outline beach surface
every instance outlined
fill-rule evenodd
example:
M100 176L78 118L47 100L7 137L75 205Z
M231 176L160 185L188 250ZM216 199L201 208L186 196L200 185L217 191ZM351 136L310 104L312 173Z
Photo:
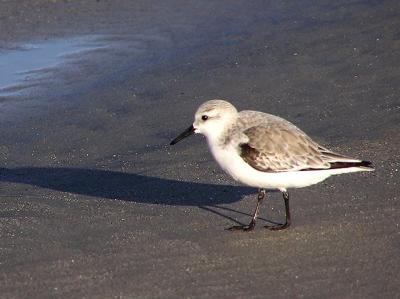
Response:
M23 298L398 298L400 293L400 32L400 3L396 1L140 1L68 1L21 0L0 2L0 70L5 80L11 78L13 65L2 69L1 57L60 46L68 51L38 66L29 67L0 91L0 298ZM268 193L255 230L248 233L228 231L229 226L248 223L255 207L257 190L237 184L219 168L210 155L204 137L193 136L172 147L168 143L192 123L194 112L201 103L212 98L226 98L239 109L259 110L284 117L298 126L323 145L336 151L373 162L376 172L336 176L309 188L290 190L293 226L284 231L274 232L264 229L264 225L284 221L283 197L277 192Z

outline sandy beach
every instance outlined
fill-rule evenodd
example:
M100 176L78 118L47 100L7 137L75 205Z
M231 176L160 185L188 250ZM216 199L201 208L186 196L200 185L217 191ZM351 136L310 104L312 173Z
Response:
M398 298L400 291L400 84L400 4L396 1L203 1L90 1L23 1L0 2L0 72L12 74L11 70L2 68L1 55L24 52L54 42L79 40L80 51L73 49L57 63L29 72L33 79L17 81L0 96L0 298L384 298ZM228 99L239 109L259 110L281 116L296 124L321 144L344 154L372 161L376 172L336 176L309 188L290 190L293 227L275 233L264 229L265 224L284 221L282 194L271 192L262 208L258 226L250 233L230 232L228 227L249 222L255 206L257 190L237 184L218 167L209 153L204 137L194 136L172 147L168 143L192 123L194 112L201 103L212 98Z

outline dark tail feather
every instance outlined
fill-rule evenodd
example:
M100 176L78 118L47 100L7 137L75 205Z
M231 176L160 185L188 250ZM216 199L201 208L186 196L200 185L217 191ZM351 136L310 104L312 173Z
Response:
M355 167L363 167L373 169L372 162L368 161L363 161L359 162L331 162L330 165L330 169L344 168Z

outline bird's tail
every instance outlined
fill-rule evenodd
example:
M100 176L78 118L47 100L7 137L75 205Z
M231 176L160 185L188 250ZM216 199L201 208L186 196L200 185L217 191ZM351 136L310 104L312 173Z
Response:
M358 168L360 172L361 171L373 171L375 170L372 164L372 162L363 160L363 161L352 162L344 161L343 162L341 161L330 162L330 169L334 169L353 168Z

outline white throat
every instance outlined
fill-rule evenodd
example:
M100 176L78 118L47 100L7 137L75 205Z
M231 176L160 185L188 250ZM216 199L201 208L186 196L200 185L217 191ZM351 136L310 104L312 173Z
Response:
M220 145L220 144L225 142L226 139L233 127L235 122L235 118L230 118L232 119L223 120L213 123L213 126L210 126L206 128L202 128L201 133L206 137L210 147L213 145L215 146Z

